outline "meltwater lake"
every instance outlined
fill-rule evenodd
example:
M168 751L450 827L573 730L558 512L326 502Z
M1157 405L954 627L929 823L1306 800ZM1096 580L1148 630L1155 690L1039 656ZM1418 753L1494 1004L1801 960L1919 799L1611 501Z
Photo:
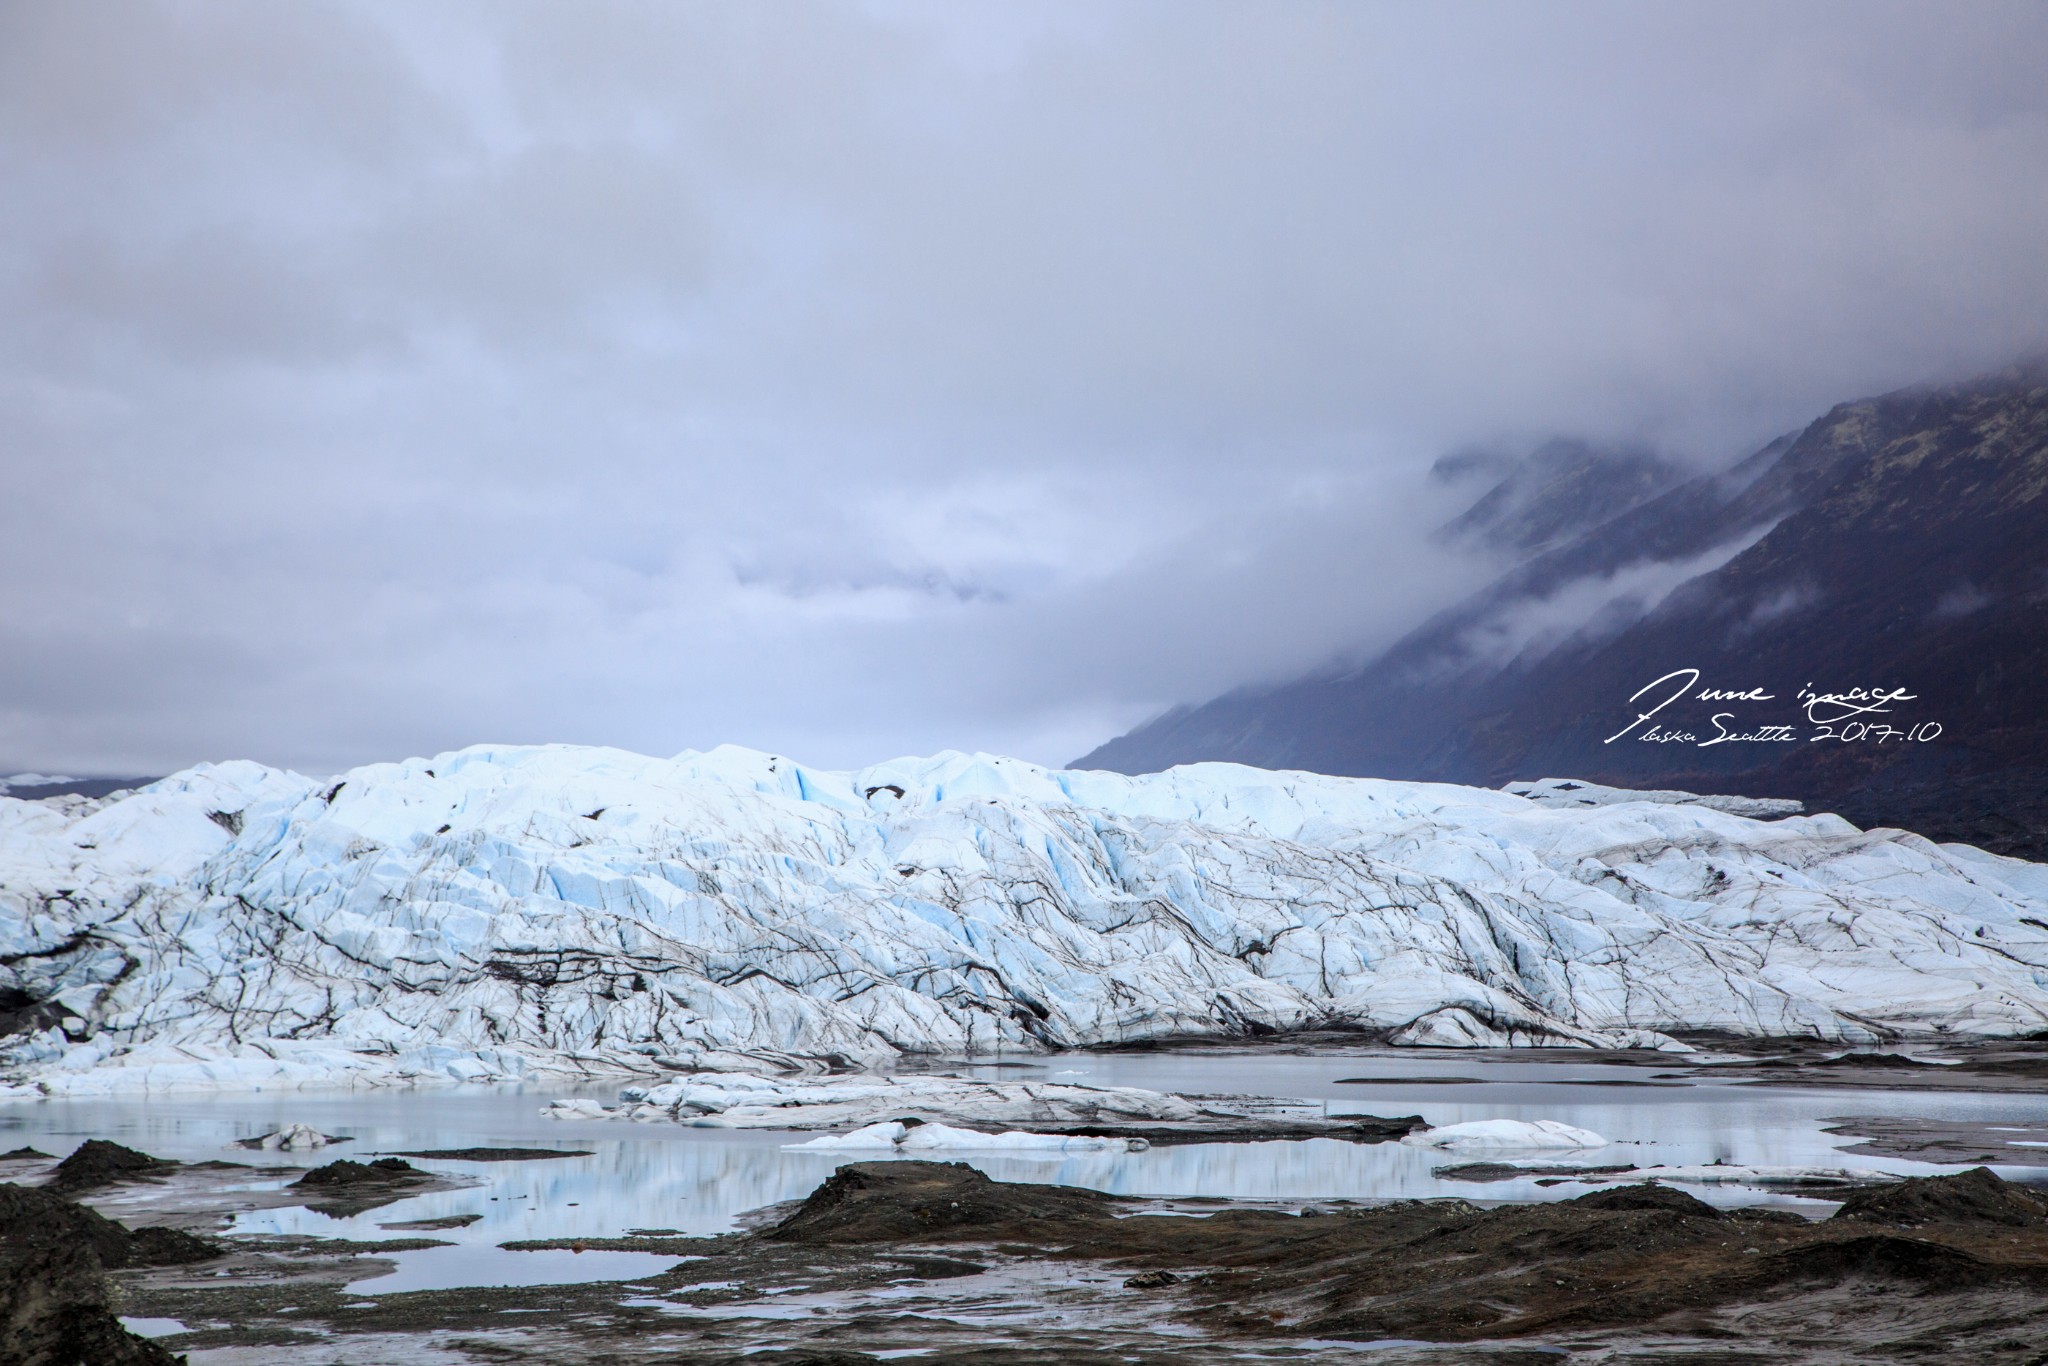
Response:
M294 1175L255 1171L434 1149L520 1147L588 1150L589 1156L489 1162L410 1157L415 1166L476 1184L403 1198L345 1218L294 1205L238 1211L220 1232L388 1241L392 1225L475 1215L473 1222L428 1234L452 1246L366 1256L354 1293L623 1280L672 1268L680 1258L637 1252L506 1251L499 1245L520 1240L623 1237L645 1229L703 1236L733 1230L749 1211L803 1197L854 1154L792 1151L787 1145L816 1135L640 1122L543 1118L547 1102L577 1096L612 1101L620 1084L170 1095L141 1100L56 1100L0 1105L0 1149L28 1145L61 1156L86 1138L107 1138L165 1159L251 1163L247 1182L228 1174L229 1188L259 1196L282 1189ZM1846 1117L1882 1117L1979 1126L2009 1159L1993 1168L2010 1179L2048 1181L2048 1094L1941 1089L1938 1078L1911 1090L1719 1080L1674 1059L1669 1067L1486 1051L1445 1053L1359 1048L1285 1052L1204 1050L1060 1055L925 1069L982 1080L1042 1080L1199 1094L1259 1094L1320 1102L1330 1114L1422 1115L1433 1127L1481 1119L1555 1119L1608 1137L1607 1148L1505 1156L1550 1165L1829 1167L1923 1175L1953 1168L1888 1156L1842 1153L1858 1137L1824 1131ZM1396 1142L1367 1144L1321 1139L1156 1146L1144 1151L1051 1156L976 1152L960 1158L1000 1180L1067 1184L1138 1197L1304 1202L1456 1196L1481 1201L1537 1201L1583 1193L1579 1183L1539 1185L1533 1176L1481 1184L1433 1175L1433 1169L1472 1158ZM230 1145L293 1123L308 1124L348 1142L309 1152L249 1152ZM1833 1206L1808 1194L1697 1184L1691 1191L1716 1204L1775 1203L1820 1214Z

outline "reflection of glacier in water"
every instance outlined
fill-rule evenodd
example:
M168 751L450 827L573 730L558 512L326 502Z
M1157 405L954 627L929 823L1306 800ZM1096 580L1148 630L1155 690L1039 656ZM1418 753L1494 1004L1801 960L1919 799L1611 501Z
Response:
M707 1234L730 1230L741 1213L804 1196L848 1156L787 1150L790 1134L609 1121L552 1121L537 1113L546 1101L577 1093L610 1100L617 1087L582 1087L169 1096L123 1101L54 1101L0 1106L0 1147L30 1144L61 1155L86 1137L110 1138L167 1158L304 1166L395 1151L475 1146L589 1148L590 1157L490 1163L414 1158L415 1165L479 1180L479 1186L419 1195L343 1219L291 1207L238 1214L233 1232L302 1234L369 1240L401 1235L380 1225L461 1215L481 1216L467 1227L425 1233L459 1247L406 1255L405 1288L531 1278L543 1264L517 1269L496 1244L519 1239L616 1237L638 1229ZM1855 1139L1820 1132L1832 1118L1854 1113L2032 1125L2048 1120L2048 1096L1650 1082L1658 1069L1501 1054L1350 1050L1297 1054L1192 1052L1060 1056L998 1070L959 1068L964 1075L1137 1086L1188 1093L1259 1093L1325 1102L1332 1113L1422 1114L1433 1126L1488 1118L1553 1119L1601 1133L1612 1145L1577 1153L1525 1155L1544 1164L1843 1166L1927 1173L1926 1164L1837 1152ZM1321 1140L1176 1146L1045 1158L994 1152L963 1156L996 1179L1069 1183L1133 1196L1227 1198L1297 1202L1448 1196L1501 1200L1561 1198L1581 1191L1575 1184L1542 1188L1529 1179L1481 1185L1441 1180L1430 1169L1470 1158L1396 1143L1367 1145ZM225 1144L296 1120L353 1140L315 1153L224 1153ZM1813 1203L1746 1190L1691 1188L1715 1203ZM1474 1084L1385 1083L1338 1085L1340 1077L1474 1078ZM2014 1149L2015 1162L2048 1165L2048 1151ZM581 1279L598 1264L563 1261ZM250 1185L276 1190L279 1177Z

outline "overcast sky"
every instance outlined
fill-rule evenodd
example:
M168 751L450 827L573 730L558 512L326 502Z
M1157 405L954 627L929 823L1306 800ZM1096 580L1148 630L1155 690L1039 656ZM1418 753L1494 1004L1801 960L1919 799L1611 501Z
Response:
M1483 580L1488 567L1430 549L1424 533L1458 508L1422 474L1446 448L1563 434L1646 439L1687 460L1726 461L1846 398L2001 366L2048 339L2048 6L2036 3L1821 4L933 3L0 2L0 770L143 773L239 755L316 771L487 741L607 742L658 754L734 741L837 767L952 747L1063 761L1166 706L1378 645Z

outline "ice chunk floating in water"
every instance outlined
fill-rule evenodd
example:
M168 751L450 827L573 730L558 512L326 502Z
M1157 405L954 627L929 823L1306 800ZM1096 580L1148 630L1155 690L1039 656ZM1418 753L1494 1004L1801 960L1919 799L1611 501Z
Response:
M2019 1034L2048 1027L2048 897L2035 866L1819 815L1764 823L1700 805L1642 802L1550 808L1509 793L1199 764L1138 778L949 753L836 774L738 748L657 760L611 749L482 747L315 780L245 762L196 767L117 800L0 801L0 986L33 1026L0 1049L0 1094L33 1095L507 1078L624 1069L658 1072L884 1064L907 1051L1029 1049L1318 1027L1356 1028L1410 1044L1657 1045L1675 1028L1865 1041L1881 1031Z
M1408 1145L1465 1150L1544 1150L1593 1148L1607 1146L1610 1140L1597 1133L1553 1120L1491 1119L1459 1123L1424 1130L1404 1136L1401 1141Z
M1207 1097L1199 1103L1180 1096L1140 1088L1087 1086L1052 1082L1001 1083L936 1076L764 1076L742 1073L697 1073L655 1085L623 1087L618 1106L606 1107L585 1097L553 1102L541 1111L546 1117L567 1120L600 1119L673 1120L703 1127L789 1129L829 1128L911 1116L914 1122L955 1121L970 1125L1048 1123L1192 1123L1207 1119L1239 1121L1255 1117L1304 1120L1322 1115L1318 1106L1272 1099Z
M164 1317L120 1316L119 1322L124 1329L143 1338L165 1337L190 1331L184 1323L177 1319Z
M335 1141L313 1126L300 1123L287 1123L276 1131L254 1139L239 1140L235 1146L271 1151L303 1151L323 1148Z
M854 1153L917 1155L954 1152L998 1152L1014 1155L1038 1155L1054 1158L1086 1153L1142 1151L1150 1146L1145 1139L1053 1135L1014 1131L991 1134L939 1124L906 1124L895 1120L862 1127L848 1134L825 1136L784 1146L792 1150L839 1154Z

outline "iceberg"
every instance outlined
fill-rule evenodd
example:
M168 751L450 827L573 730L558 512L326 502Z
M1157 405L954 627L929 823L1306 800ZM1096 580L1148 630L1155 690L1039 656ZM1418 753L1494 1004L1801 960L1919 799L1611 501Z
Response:
M267 1151L308 1151L323 1148L337 1141L314 1126L296 1122L286 1124L276 1131L255 1138L239 1140L231 1146Z
M1459 1123L1423 1130L1404 1136L1400 1141L1407 1145L1462 1150L1543 1150L1586 1149L1608 1146L1610 1141L1598 1133L1552 1120L1525 1121L1506 1119L1492 1119Z
M114 797L0 802L0 1098L193 1090L879 1069L907 1060L1331 1028L1410 1046L1678 1047L1674 1031L1812 1037L1853 1045L1915 1035L2013 1036L2048 1028L2048 882L2039 866L1817 814L1763 822L1697 803L1544 804L1508 792L1197 764L1137 778L953 753L836 773L732 746L663 760L597 747L479 747L316 779L243 761L200 766Z
M1141 1151L1150 1145L1142 1138L1055 1135L1018 1131L988 1133L933 1123L907 1124L900 1121L888 1121L865 1126L846 1134L825 1136L783 1146L788 1150L828 1153L891 1153L915 1156L932 1153L985 1152L1058 1158L1084 1154Z
M1050 1082L995 1082L918 1074L812 1077L699 1072L656 1085L623 1087L615 1106L584 1098L553 1101L540 1114L551 1119L673 1122L698 1127L792 1130L836 1129L856 1124L855 1134L820 1141L822 1147L844 1140L856 1147L873 1146L886 1135L890 1146L915 1150L943 1141L986 1147L990 1130L1007 1125L1057 1126L1069 1132L1045 1135L1010 1128L1003 1133L1009 1147L1041 1145L1057 1140L1110 1138L1114 1147L1129 1149L1129 1140L1195 1141L1220 1134L1241 1137L1336 1137L1361 1140L1360 1121L1374 1130L1407 1123L1353 1115L1329 1116L1321 1103L1252 1096L1187 1096L1129 1087L1099 1087Z

